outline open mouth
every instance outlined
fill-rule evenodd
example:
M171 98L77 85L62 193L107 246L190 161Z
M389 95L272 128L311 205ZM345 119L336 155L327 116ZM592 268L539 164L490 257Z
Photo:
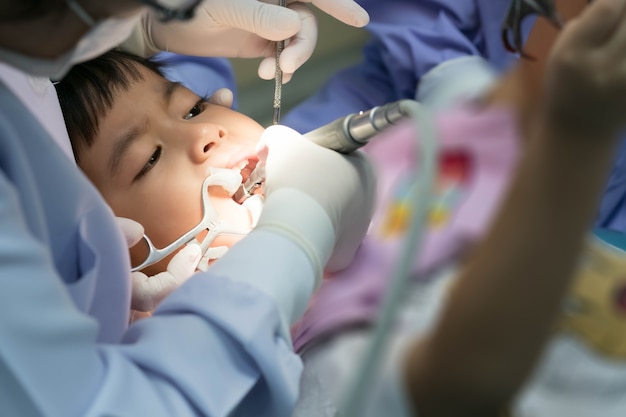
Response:
M262 189L261 185L264 180L264 170L259 171L259 156L255 153L246 153L236 160L236 162L231 164L229 168L237 171L240 173L242 180L241 184L232 196L235 202L241 204L252 195L262 193Z
M246 163L241 165L241 168L240 173L242 177L242 183L244 183L249 179L252 172L256 166L258 162L258 159L248 159L248 160L244 162Z
M259 161L258 156L254 153L246 153L248 154L240 155L242 156L235 161L237 162L231 163L228 167L229 169L233 169L238 171L242 177L242 184L246 182L249 179L252 172L256 167Z

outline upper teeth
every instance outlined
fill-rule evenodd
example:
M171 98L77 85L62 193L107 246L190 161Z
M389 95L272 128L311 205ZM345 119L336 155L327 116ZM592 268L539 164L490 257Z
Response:
M244 160L240 162L236 167L240 172L242 170L248 165L248 161L246 160Z

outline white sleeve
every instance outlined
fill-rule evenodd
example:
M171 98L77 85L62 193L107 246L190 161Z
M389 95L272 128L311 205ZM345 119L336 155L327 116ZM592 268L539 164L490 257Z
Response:
M289 337L289 325L295 322L304 313L315 286L316 274L312 263L306 252L289 239L281 235L263 230L255 230L231 248L227 254L218 260L210 269L213 274L227 276L256 288L271 297L276 301L283 320L283 328L285 337Z

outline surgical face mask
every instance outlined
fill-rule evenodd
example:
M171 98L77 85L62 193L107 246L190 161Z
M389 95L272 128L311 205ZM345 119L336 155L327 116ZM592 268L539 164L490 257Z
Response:
M34 76L51 78L57 80L63 77L74 64L86 61L103 53L119 44L130 36L132 30L141 17L141 12L131 17L118 19L114 18L107 19L97 23L83 36L73 49L54 59L37 58L17 53L4 49L0 49L0 60L22 71Z

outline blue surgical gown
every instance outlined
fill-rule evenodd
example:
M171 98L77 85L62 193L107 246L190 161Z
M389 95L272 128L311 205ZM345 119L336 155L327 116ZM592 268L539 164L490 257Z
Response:
M196 94L202 97L210 96L217 90L221 88L227 88L236 93L236 82L231 64L229 60L225 58L207 57L201 57L177 54L169 52L160 52L155 57L155 59L165 64L163 71L167 78L176 82L180 82ZM233 108L237 108L237 96L234 94Z
M515 56L505 50L499 34L511 0L359 0L360 4L369 12L371 20L366 28L373 37L364 47L362 62L339 72L328 80L321 90L286 114L283 123L303 133L314 129L339 117L399 99L414 98L422 76L441 63L456 58L470 55L484 57L498 70L504 70L515 60ZM531 23L530 19L525 26L526 32Z
M295 402L302 365L284 334L281 312L271 294L228 274L229 266L221 263L221 276L209 273L195 275L163 301L152 317L128 326L130 299L129 262L125 240L117 227L112 212L68 156L5 83L0 80L0 310L0 414L4 416L82 416L178 416L289 416ZM285 238L262 232L232 251L236 263L242 258L253 264L258 259L257 281L283 279L283 291L297 276L297 271L306 269L306 254ZM62 117L57 102L48 115ZM276 264L285 261L272 270L262 263ZM291 269L284 266L295 260Z

